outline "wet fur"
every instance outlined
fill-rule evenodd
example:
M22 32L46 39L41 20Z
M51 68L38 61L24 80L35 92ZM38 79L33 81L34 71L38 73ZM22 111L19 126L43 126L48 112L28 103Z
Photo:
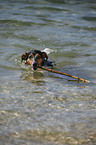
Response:
M21 59L22 62L23 60L25 64L31 65L31 67L35 70L36 70L38 66L43 66L45 63L49 65L49 66L53 66L51 61L48 60L48 55L44 52L37 50L32 50L28 52L24 52L26 53L22 54Z

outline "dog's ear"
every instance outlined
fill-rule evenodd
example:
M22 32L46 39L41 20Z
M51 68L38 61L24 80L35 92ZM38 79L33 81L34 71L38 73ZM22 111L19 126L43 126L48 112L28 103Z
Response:
M23 60L27 60L28 56L26 52L21 56L21 63Z
M48 59L48 55L44 52L42 52L42 56L43 60L44 58Z

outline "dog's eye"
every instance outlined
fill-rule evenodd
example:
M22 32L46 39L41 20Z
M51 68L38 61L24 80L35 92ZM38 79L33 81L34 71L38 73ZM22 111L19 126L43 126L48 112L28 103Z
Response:
M41 57L42 56L38 55L37 54L36 59L40 59Z
M29 58L33 58L33 54L31 53L29 56Z

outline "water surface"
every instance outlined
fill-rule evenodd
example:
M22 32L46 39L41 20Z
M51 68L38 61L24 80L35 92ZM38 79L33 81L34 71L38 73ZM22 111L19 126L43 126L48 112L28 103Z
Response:
M62 145L66 144L75 145L96 145L96 2L93 0L80 1L72 0L55 0L17 0L1 0L0 3L0 93L0 143L6 145L15 144L24 145L22 144L31 145L39 144L37 145ZM87 83L79 82L66 76L63 76L40 70L33 71L27 66L21 63L21 54L32 49L37 49L42 50L49 47L51 52L48 57L55 63L54 69L63 72L83 78L91 81L91 83Z

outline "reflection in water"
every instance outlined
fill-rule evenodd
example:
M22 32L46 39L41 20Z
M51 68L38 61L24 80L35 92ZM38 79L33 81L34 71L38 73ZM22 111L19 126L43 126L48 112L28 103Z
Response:
M26 81L31 82L29 83L33 83L39 86L40 86L44 85L45 81L44 82L44 77L43 73L42 73L38 71L32 71L34 72L30 71L32 72L24 73L22 74L20 78L22 78Z

